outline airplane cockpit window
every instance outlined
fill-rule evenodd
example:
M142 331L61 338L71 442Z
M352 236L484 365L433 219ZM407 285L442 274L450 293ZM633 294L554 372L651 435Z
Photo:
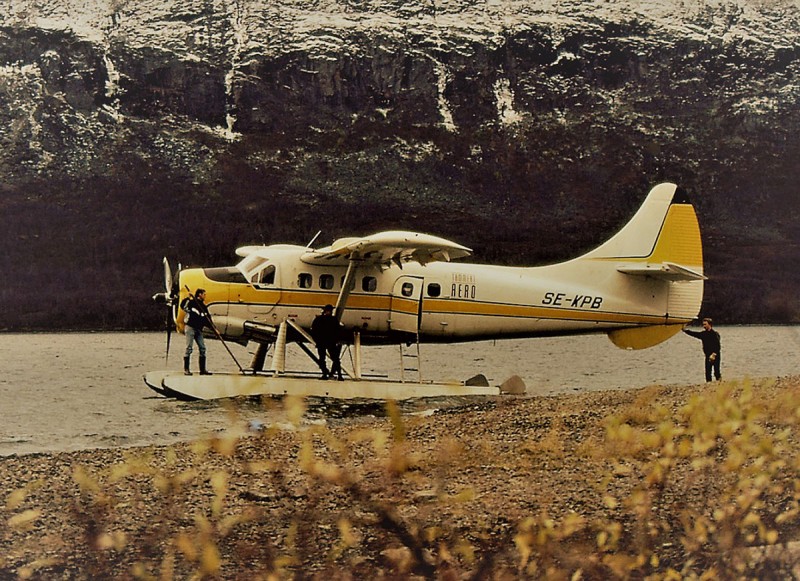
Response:
M300 273L298 277L298 287L303 289L307 288L311 288L313 280L312 274L308 273Z
M441 294L441 286L437 283L429 283L427 289L427 293L429 297L439 297Z
M377 289L377 278L370 276L365 276L362 280L362 290L366 292L375 292Z
M267 267L256 273L253 279L253 284L271 285L275 285L275 279L276 269L274 265L268 265Z
M401 294L405 297L411 297L413 293L414 289L414 285L413 284L409 282L404 282L401 288Z
M333 275L329 274L322 274L319 278L319 285L321 289L328 290L332 289L334 285L334 279Z
M215 268L205 268L204 271L205 275L211 280L226 283L240 283L242 284L247 282L241 271L234 267L217 267Z

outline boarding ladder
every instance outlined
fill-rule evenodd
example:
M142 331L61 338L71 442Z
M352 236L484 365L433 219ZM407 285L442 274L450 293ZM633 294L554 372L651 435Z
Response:
M400 378L402 383L406 383L406 372L417 372L417 382L422 383L419 335L417 332L414 342L404 343L400 343Z

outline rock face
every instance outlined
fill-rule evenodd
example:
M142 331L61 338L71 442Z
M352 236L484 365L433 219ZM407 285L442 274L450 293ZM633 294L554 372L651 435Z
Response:
M0 17L0 130L5 256L1 265L14 281L0 297L15 307L7 327L48 325L48 303L66 308L65 325L148 326L155 321L107 304L108 292L135 302L157 287L160 255L174 252L186 262L231 262L235 243L308 240L321 227L327 239L391 226L430 231L478 248L478 259L530 264L564 258L600 242L633 212L650 186L662 180L678 182L695 196L706 241L709 275L707 310L732 321L797 322L800 313L793 298L800 277L782 267L798 259L798 200L794 183L800 159L800 9L791 0L603 1L332 1L160 0L90 2L57 0L38 5L12 0Z

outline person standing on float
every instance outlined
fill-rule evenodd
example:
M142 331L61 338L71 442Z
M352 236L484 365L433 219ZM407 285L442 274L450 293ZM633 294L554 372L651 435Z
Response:
M192 375L190 368L190 361L193 350L193 343L196 343L199 351L199 359L200 375L211 375L206 366L206 347L203 335L203 329L207 326L211 328L212 324L210 314L204 302L206 290L198 287L193 297L191 294L181 302L181 308L186 312L188 317L185 328L186 346L184 357L184 375Z

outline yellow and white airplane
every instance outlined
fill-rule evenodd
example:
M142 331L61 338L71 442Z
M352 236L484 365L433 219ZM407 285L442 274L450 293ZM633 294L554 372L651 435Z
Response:
M221 339L245 344L254 341L259 347L251 367L261 372L267 347L274 346L273 370L281 372L280 352L288 339L302 345L312 341L307 331L323 305L333 304L346 342L356 346L356 362L360 361L361 343L459 342L494 338L529 337L605 332L617 347L635 349L650 347L671 337L699 315L705 281L701 238L697 216L684 191L666 182L653 188L636 214L617 234L592 251L566 262L538 267L505 267L453 261L471 255L471 249L443 238L414 232L388 231L362 237L340 239L325 248L283 244L237 248L241 261L232 267L185 269L174 279L165 258L165 294L155 296L173 306L178 331L184 331L180 300L198 288L206 289L206 302Z

